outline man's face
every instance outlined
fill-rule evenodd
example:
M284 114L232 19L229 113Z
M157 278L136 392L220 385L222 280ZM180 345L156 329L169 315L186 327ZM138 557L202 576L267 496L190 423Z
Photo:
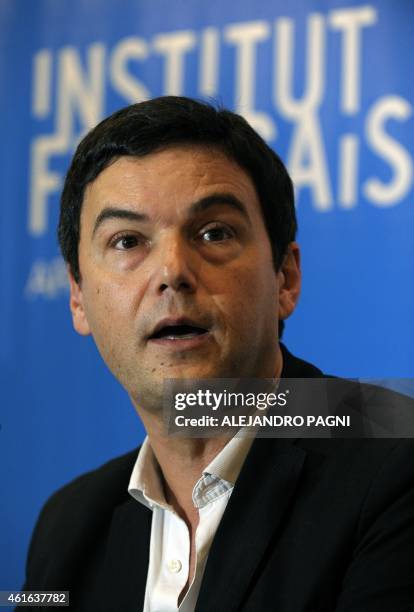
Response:
M251 179L238 165L216 149L193 147L175 147L139 158L121 157L106 168L86 189L81 216L81 234L79 247L80 285L71 278L71 306L75 327L80 334L92 333L103 359L137 404L151 408L161 405L163 378L273 377L280 372L281 358L278 346L278 316L287 317L293 309L299 289L298 254L296 246L291 247L287 266L277 273L274 268L271 248L256 192ZM292 282L292 268L298 272Z

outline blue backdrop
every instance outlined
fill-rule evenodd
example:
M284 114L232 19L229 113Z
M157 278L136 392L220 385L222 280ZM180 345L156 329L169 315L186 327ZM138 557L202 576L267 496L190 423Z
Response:
M1 386L0 433L0 590L20 587L29 537L41 504L52 491L81 472L137 445L144 433L125 393L106 370L91 340L76 336L70 322L66 277L55 239L60 188L74 147L80 136L110 112L133 101L164 94L179 94L214 99L243 114L287 162L296 185L304 277L303 294L299 308L288 323L285 338L290 349L329 372L347 376L384 377L412 376L414 359L414 295L413 108L414 6L411 0L344 1L294 0L290 2L243 0L238 2L165 0L36 0L0 0L0 111L2 135L0 145Z

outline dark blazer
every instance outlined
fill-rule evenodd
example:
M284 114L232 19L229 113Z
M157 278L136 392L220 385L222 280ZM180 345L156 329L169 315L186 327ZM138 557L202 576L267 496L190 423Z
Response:
M209 556L196 608L197 612L271 612L404 612L414 609L414 443L409 439L342 439L257 439L252 445L216 534ZM25 589L70 590L72 610L94 612L139 612L143 607L149 551L152 512L128 496L127 487L137 453L137 449L77 479L53 495L42 510L33 535L28 557ZM293 357L284 349L284 377L322 377L317 368Z

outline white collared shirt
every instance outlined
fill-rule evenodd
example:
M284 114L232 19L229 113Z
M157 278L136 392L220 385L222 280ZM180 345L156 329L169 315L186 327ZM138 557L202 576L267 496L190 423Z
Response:
M184 521L165 500L160 469L147 437L144 441L133 469L128 489L129 493L138 501L151 509L153 513L151 531L149 563L145 593L144 612L194 612L207 559L213 539L232 492L243 463L253 441L253 437L238 437L234 436L203 471L192 492L193 505L199 510L199 523L195 534L196 559L194 575L191 583L179 606L178 601L180 594L187 583L189 575L190 547L191 543L188 527Z

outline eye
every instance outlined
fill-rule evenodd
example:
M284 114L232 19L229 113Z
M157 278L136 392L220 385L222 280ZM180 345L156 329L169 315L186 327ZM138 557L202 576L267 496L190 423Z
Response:
M144 239L140 237L135 234L127 233L122 234L118 234L111 239L110 243L110 247L119 250L124 251L132 249L138 246L144 242Z
M200 234L201 239L206 242L223 242L230 239L234 237L234 233L232 229L225 225L220 224L208 227L201 231Z

